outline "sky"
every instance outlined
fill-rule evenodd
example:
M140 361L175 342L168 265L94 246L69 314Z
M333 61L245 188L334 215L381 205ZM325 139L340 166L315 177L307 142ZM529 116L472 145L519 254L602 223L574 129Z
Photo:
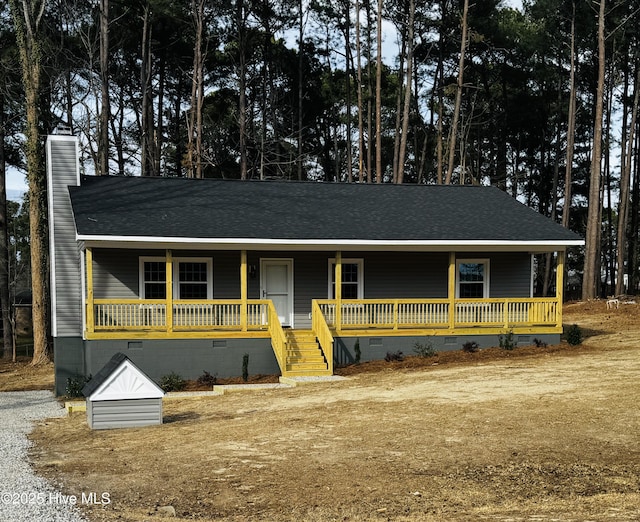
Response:
M6 185L7 195L7 199L21 203L24 195L28 188L25 174L11 167L9 167L7 171Z

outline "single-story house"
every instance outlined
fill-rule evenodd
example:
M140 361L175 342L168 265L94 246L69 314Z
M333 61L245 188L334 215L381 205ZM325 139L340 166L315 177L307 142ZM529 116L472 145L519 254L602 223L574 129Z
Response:
M76 137L59 135L48 138L52 311L57 393L62 393L68 377L95 374L115 353L122 352L154 380L172 372L194 379L206 372L221 377L241 374L243 355L249 354L249 372L289 375L331 374L335 364L382 358L389 352L411 353L416 343L429 343L438 350L458 349L469 340L488 347L510 332L517 343L558 342L562 329L562 297L565 250L584 243L581 238L493 187L323 183L203 179L79 176ZM533 297L534 254L550 252L556 256L556 291L554 297Z

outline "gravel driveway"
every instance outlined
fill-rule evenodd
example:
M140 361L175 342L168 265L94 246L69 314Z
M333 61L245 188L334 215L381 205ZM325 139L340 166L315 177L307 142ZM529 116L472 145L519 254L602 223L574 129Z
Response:
M27 437L35 422L46 418L63 416L66 412L56 401L50 391L29 391L25 392L0 392L0 520L4 522L80 522L84 520L70 504L75 500L69 496L64 496L45 480L35 475L28 461L27 453L31 444Z

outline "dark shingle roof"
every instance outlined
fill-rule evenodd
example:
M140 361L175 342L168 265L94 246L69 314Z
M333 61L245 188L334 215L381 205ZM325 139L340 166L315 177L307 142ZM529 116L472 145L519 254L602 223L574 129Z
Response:
M79 237L123 237L279 239L283 240L454 241L484 240L494 241L577 242L578 236L512 198L496 187L466 186L316 183L310 182L244 181L204 179L116 177L84 177L81 187L69 187Z
M124 361L128 360L127 356L120 352L113 355L111 359L86 383L82 390L82 394L86 397L90 397L100 386Z
M158 385L132 362L130 360L125 354L118 352L112 356L110 360L86 383L81 392L86 398L88 398L99 389L102 384L126 361L130 361L141 374L150 382L160 389Z

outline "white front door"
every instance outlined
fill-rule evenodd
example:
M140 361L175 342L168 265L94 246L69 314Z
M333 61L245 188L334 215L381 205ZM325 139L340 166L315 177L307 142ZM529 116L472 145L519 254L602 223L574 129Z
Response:
M293 259L261 259L261 265L260 276L261 298L272 300L279 317L282 326L288 326L293 327Z

